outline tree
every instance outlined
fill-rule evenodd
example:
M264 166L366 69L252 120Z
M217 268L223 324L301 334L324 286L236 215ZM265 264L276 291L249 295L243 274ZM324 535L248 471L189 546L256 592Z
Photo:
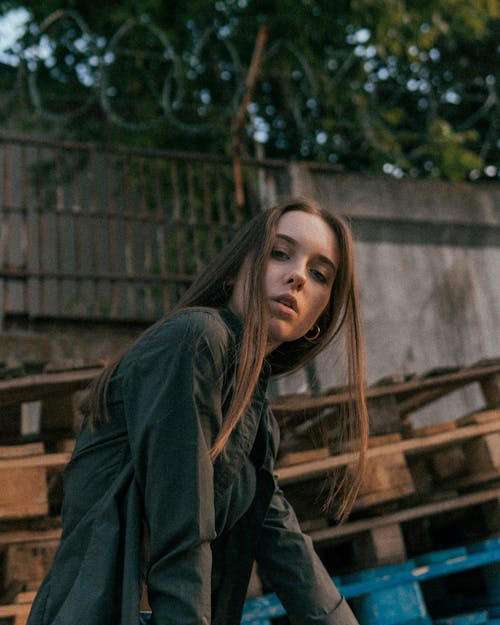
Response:
M24 35L12 46L9 64L4 63L0 86L5 101L4 117L22 124L76 137L159 147L230 151L231 125L241 103L246 74L260 24L268 25L269 38L245 125L245 149L253 155L255 141L264 145L267 156L331 162L350 170L387 173L394 176L435 177L458 179L498 176L499 168L498 36L500 32L500 10L495 0L421 0L417 2L364 0L256 0L124 1L116 5L70 1L63 12L58 0L2 2L4 13L23 6L29 15Z

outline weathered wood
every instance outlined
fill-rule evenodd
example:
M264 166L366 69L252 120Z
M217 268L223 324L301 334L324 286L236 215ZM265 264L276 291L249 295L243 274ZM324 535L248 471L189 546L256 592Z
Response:
M88 369L55 373L50 373L38 374L0 381L0 411L3 411L5 406L14 405L46 398L52 398L56 395L67 395L84 388L101 372L102 368Z
M0 518L11 519L48 514L48 504L46 468L36 463L43 457L43 445L34 442L34 444L0 447ZM27 465L23 465L23 461L28 461ZM14 466L9 466L10 462Z
M82 417L76 404L75 398L80 395L79 391L75 392L77 393L53 395L44 399L42 403L42 411L40 428L42 432L47 433L53 432L57 430L63 435L69 436L74 435L78 431L82 421Z
M421 391L416 391L399 401L398 406L399 411L402 418L406 417L413 412L445 396L455 390L463 386L462 382L453 384L449 383L437 388L425 389Z
M434 476L441 482L464 475L467 471L467 467L466 458L462 446L457 446L435 451L432 455L431 462Z
M425 378L413 378L408 381L366 388L366 399L388 395L394 395L400 403L412 396L427 390L437 389L442 386L447 388L450 393L458 387L466 385L500 373L500 364L492 364L488 365L466 368L457 372ZM304 418L317 414L319 409L330 407L347 402L350 398L347 391L340 392L316 397L308 396L301 398L296 396L292 399L278 398L271 402L274 413L278 416L296 413L301 413ZM430 397L429 401L434 400L436 397Z
M4 552L3 557L3 584L7 587L13 583L17 583L21 584L22 590L28 591L37 589L47 573L52 563L54 557L59 545L59 539L53 539L40 542L36 540L31 542L16 543L7 547Z
M405 543L403 534L399 523L393 523L395 524L375 527L368 531L360 534L353 540L353 548L357 562L365 566L379 566L390 563L403 562L407 556Z
M464 444L464 452L467 459L468 468L470 473L477 473L495 470L500 473L500 433L496 432L482 436L481 438L469 441Z
M34 542L41 544L61 539L60 538L62 530L59 527L46 530L19 530L3 532L0 532L0 549L13 544L18 544Z
M354 505L354 509L358 509L405 497L415 493L415 487L404 454L400 452L368 459L365 473L358 496Z
M499 498L488 501L481 505L481 510L482 516L485 521L485 524L490 533L494 535L499 535L500 531L500 496Z
M490 422L474 425L470 425L430 436L404 440L367 449L367 459L396 453L415 454L434 449L442 448L486 434L493 432L500 431L500 420L494 420ZM295 466L285 467L277 471L280 483L285 484L311 479L322 475L335 468L350 464L356 461L357 455L354 451L341 454Z
M425 455L410 455L407 459L409 469L413 479L417 496L426 497L435 490L435 487L431 463L431 459Z
M0 471L7 469L12 470L18 469L35 468L57 467L66 465L69 461L72 454L66 452L64 453L57 453L38 455L34 455L30 457L26 457L0 458Z
M35 455L40 455L44 453L44 448L43 443L36 442L21 445L11 446L0 446L0 461L3 459L16 458L20 458L29 457Z
M500 406L500 373L497 372L481 380L480 384L487 406L492 408Z
M283 467L290 466L310 461L329 457L330 453L328 447L322 447L320 448L310 449L299 451L289 452L282 456L277 463L277 467Z
M412 428L408 434L412 437L419 437L428 436L456 429L459 421L448 421L446 422L438 423L429 425Z
M412 520L444 513L490 502L500 498L500 486L478 492L411 507L395 512L354 521L349 521L341 525L311 532L310 536L316 544L323 546L334 543L340 539L379 527L390 526L396 523L402 523Z
M447 486L456 490L465 490L470 488L488 485L492 487L500 483L500 477L499 472L497 469L469 474L462 477L450 480L447 482Z
M393 432L393 433L381 435L374 436L370 436L368 440L368 446L374 448L372 447L377 447L398 442L402 439L401 433L397 432Z
M500 408L495 409L491 409L473 413L465 416L457 420L456 423L461 426L464 425L484 423L495 420L496 419L500 419Z
M367 403L367 408L370 420L370 431L372 435L386 434L393 432L400 432L402 424L396 398L393 394L383 395L383 396L368 398Z
M17 404L9 406L4 406L0 404L0 432L2 436L9 434L20 434L22 429L21 412L21 405Z
M9 618L13 619L12 625L25 625L27 621L31 607L31 603L15 603L17 604L4 605L0 605L0 618Z
M31 604L34 600L36 595L36 591L23 591L25 592L20 592L16 597L14 601L15 604L25 604L29 603Z
M411 464L411 470L416 480L416 486L419 493L429 492L433 489L445 486L456 490L469 486L481 484L495 479L500 476L500 466L496 466L495 462L489 462L495 451L495 442L490 449L485 449L484 444L490 437L498 435L486 433L482 436L464 441L457 440L456 444L451 444L445 448L432 450L419 462L414 458ZM423 427L412 431L412 435L420 434L429 436L437 433L455 430L459 426L476 425L494 422L500 418L500 409L483 411L468 415L456 421Z

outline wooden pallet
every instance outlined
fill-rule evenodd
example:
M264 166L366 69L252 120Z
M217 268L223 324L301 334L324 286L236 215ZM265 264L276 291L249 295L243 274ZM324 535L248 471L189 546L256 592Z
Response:
M20 592L20 596L16 598L15 602L11 604L0 605L0 623L8 625L26 625L31 607L31 602L32 600L31 595L26 595Z
M398 509L382 513L372 502L383 490L372 493L370 500L361 498L356 508L358 516L363 512L366 518L358 518L340 526L332 526L329 517L322 511L320 501L311 502L310 490L316 498L316 493L309 488L311 484L318 486L331 468L348 464L355 458L351 452L334 456L326 456L324 450L320 459L312 459L309 451L287 459L297 462L278 469L278 480L296 508L303 526L320 548L334 546L348 539L359 554L350 564L391 562L403 560L407 555L404 527L406 523L484 504L493 504L500 499L500 488L485 488L476 492L460 494L456 491L433 492L429 498L426 488L415 488L416 480L411 481L411 490L399 501ZM490 441L489 436L497 436L500 431L500 413L493 418L485 419L483 413L463 419L458 427L432 433L416 432L420 435L408 440L393 436L380 437L368 450L369 462L376 462L385 469L382 473L382 483L391 471L393 477L399 476L394 470L394 459L420 457L453 449L453 445L475 445L480 447ZM60 443L65 450L52 453L40 453L39 443L35 444L37 453L23 453L0 459L0 472L23 471L32 471L40 483L40 476L52 471L54 479L60 476L62 470L69 460L74 440ZM47 514L47 501L54 497L49 488L50 482L45 478L44 509L31 509L17 515L27 517L34 514ZM306 487L296 501L288 495L298 486ZM372 484L380 479L381 472L371 472L367 484ZM11 502L25 501L24 497L19 497L19 491L15 491ZM32 536L32 543L46 540L43 534ZM33 544L25 542L24 553L28 554ZM52 506L52 511L57 514L60 498ZM386 492L376 503L387 503ZM472 480L475 486L483 485L482 480ZM480 469L488 458L483 454ZM34 449L30 444L18 447ZM25 589L29 588L28 580L24 579ZM36 570L39 565L34 561L32 568ZM500 481L500 474L497 467L496 476ZM473 455L473 467L478 463ZM38 486L37 495L44 489ZM50 548L57 546L55 541ZM4 518L16 518L12 515ZM479 474L484 477L482 469Z
M392 376L381 380L365 390L370 413L370 404L372 405L371 416L371 431L373 435L386 434L390 431L401 431L410 426L409 418L413 412L457 390L473 384L480 384L486 407L493 408L500 406L500 359L494 359L487 361L481 361L469 367L457 368L433 369L419 376ZM319 421L327 419L331 412L350 400L349 393L344 389L335 389L316 397L311 395L280 397L273 400L271 405L274 413L283 426L285 430L292 430L299 425L301 436L308 429L313 429ZM395 413L399 416L399 421L394 418ZM384 400L385 410L381 408Z
M81 415L77 408L81 392L102 369L104 361L72 361L66 364L67 369L50 363L44 366L44 371L27 375L21 375L0 380L0 444L5 443L11 444L25 440L56 440L62 437L74 436L81 424Z
M427 435L416 435L410 438L393 440L384 444L372 444L367 451L368 460L389 456L402 453L408 456L441 450L457 444L461 444L489 434L500 432L500 410L488 411L490 418L484 422L469 423L462 422L459 427ZM326 456L322 450L320 458L294 464L295 465L283 466L278 471L280 482L284 485L321 477L333 469L355 462L357 455L353 452L347 452L335 455ZM478 418L481 413L477 413Z
M351 556L345 560L352 569L367 565L402 562L414 551L407 528L427 527L433 521L472 510L475 516L486 515L491 533L500 530L500 463L499 459L500 413L495 406L500 400L499 381L500 363L492 362L454 371L441 370L425 376L385 380L367 390L370 414L376 428L368 450L368 471L351 519L339 527L322 509L319 494L330 471L351 466L357 455L348 451L333 453L331 443L320 449L303 446L309 431L326 420L348 397L343 391L316 397L303 395L272 401L273 409L289 433L288 442L300 441L300 446L286 443L278 467L278 481L295 506L302 526L310 534L322 556L335 558L338 551L349 547ZM9 510L3 517L0 506L0 548L4 583L0 591L8 605L0 606L0 619L9 616L18 625L24 625L28 610L18 591L26 593L35 588L47 570L60 538L57 516L61 502L61 474L70 457L74 440L68 438L74 423L74 398L102 368L91 368L44 372L0 381L0 413L15 429L8 434L0 429L0 491L9 492ZM411 411L470 383L480 383L486 405L485 409L452 422L423 429L412 429L407 418ZM39 441L17 445L2 445L2 437L21 434L15 430L21 422L23 408L36 412L39 405ZM32 491L21 494L21 482L10 477L29 474ZM30 519L41 522L38 529L25 525ZM28 509L14 508L22 501L29 503ZM37 509L35 496L44 500ZM431 541L424 546L435 548Z
M340 526L335 525L322 508L320 495L329 471L348 465L356 459L351 452L329 456L323 448L315 459L311 450L286 456L284 465L278 468L278 478L287 496L296 508L304 530L308 532L319 547L333 549L342 542L348 541L351 547L349 566L354 566L403 561L414 547L414 541L408 540L407 526L417 527L419 521L428 524L429 518L462 513L469 508L484 516L485 533L500 530L500 512L497 505L500 500L500 467L497 442L500 435L500 409L480 412L457 421L452 427L438 427L415 430L413 437L404 439L397 435L374 437L368 449L367 473L350 521ZM454 474L454 481L450 480L449 458L457 455L459 451L461 460L460 477ZM432 547L421 534L422 546Z

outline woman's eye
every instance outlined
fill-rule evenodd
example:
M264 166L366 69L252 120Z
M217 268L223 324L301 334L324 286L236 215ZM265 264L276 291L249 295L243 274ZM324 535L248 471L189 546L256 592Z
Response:
M314 269L313 268L312 273L315 278L315 279L324 284L328 283L327 282L327 277L320 271L316 269Z
M276 248L271 251L271 257L280 260L287 260L289 257L287 253L284 251Z

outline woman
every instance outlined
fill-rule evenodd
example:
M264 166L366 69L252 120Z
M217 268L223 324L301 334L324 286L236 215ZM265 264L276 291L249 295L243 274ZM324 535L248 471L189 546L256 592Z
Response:
M302 534L295 516L276 483L272 470L278 444L278 430L265 398L268 376L291 371L309 361L340 333L345 337L347 370L353 399L346 406L344 433L361 447L359 471L332 490L332 497L342 492L337 516L344 518L356 496L367 439L367 416L364 402L359 320L350 231L343 221L301 198L257 215L198 277L174 311L147 331L94 382L84 408L85 422L65 474L65 498L62 512L63 536L51 570L41 586L30 615L28 625L138 625L142 584L147 585L152 625L238 625L253 561L282 600L293 625L352 625L357 622L313 550L310 539Z

